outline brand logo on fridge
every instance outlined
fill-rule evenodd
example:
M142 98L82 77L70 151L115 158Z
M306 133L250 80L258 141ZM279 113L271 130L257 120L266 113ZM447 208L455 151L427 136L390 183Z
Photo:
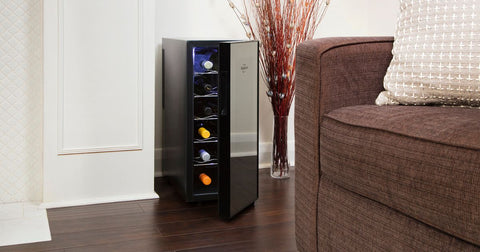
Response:
M243 74L244 73L248 70L248 65L246 64L242 64L240 68Z

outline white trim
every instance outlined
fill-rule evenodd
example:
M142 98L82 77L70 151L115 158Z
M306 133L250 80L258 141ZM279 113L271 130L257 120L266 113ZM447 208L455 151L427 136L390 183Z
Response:
M58 154L62 154L64 151L63 145L64 127L64 117L63 119L64 111L64 0L57 0L58 28L58 36L57 67L57 128L58 132L57 139L57 150Z
M132 195L114 196L110 197L92 198L80 200L67 201L55 202L44 202L39 206L47 209L65 207L76 206L87 205L107 203L127 201L143 200L148 199L155 199L159 198L158 194L154 193L148 193L146 194L136 194Z
M57 77L58 86L57 109L57 124L58 128L57 147L57 152L59 155L74 154L95 153L106 152L122 151L143 150L143 72L144 54L143 56L145 36L143 22L143 16L144 0L138 0L138 66L138 72L137 87L138 97L137 112L138 116L137 121L137 130L138 128L136 143L132 145L93 146L87 146L79 148L65 148L64 143L64 0L58 0L58 54Z
M129 146L118 146L98 147L78 148L74 148L59 150L58 153L60 155L82 154L93 153L113 152L122 151L137 151L142 150L142 146L136 145L133 145Z
M139 149L143 149L143 115L144 111L143 106L143 100L144 70L144 63L145 59L144 54L144 50L145 42L149 40L146 37L144 29L147 29L144 25L144 0L138 0L138 54L138 81L137 85L138 103L138 110L137 114L138 116L137 120L138 120L137 124L138 128L137 137L137 145Z

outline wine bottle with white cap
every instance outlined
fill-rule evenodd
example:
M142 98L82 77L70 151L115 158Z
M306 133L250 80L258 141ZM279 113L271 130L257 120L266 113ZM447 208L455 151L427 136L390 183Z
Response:
M206 70L212 70L212 69L214 65L214 63L212 61L208 60L204 60L201 62L201 66Z
M194 67L194 71L198 73L209 72L218 70L218 65L217 67L218 61L218 49L213 47L207 47L205 48L196 48L195 50Z
M202 160L205 161L205 162L210 160L211 159L211 155L204 149L200 149L198 152L199 155Z

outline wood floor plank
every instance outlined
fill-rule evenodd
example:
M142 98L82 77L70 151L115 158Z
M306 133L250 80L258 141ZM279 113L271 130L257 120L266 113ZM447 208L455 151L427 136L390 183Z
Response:
M237 217L233 220L229 222L224 221L217 218L211 218L189 221L184 221L171 223L161 224L157 226L161 235L164 236L185 235L205 232L227 230L236 228L240 228L256 226L261 226L286 222L294 222L294 213L293 208L289 210L276 210L267 212L259 213L244 214Z
M115 228L130 227L153 226L160 223L164 223L173 222L179 219L188 220L214 217L218 216L216 207L207 207L203 208L199 208L168 212L163 212L156 214L131 214L119 216L98 217L78 219L74 220L54 221L50 222L52 234L79 232L89 232L108 228L112 229Z
M264 226L257 226L245 228L238 228L213 232L165 237L160 236L153 239L143 239L132 241L105 244L94 246L81 247L66 249L66 252L74 252L87 251L92 252L115 251L121 252L128 251L175 251L198 248L206 247L214 245L219 246L228 246L240 242L252 242L256 240L267 240L269 236L282 237L295 227L293 222L275 224Z
M217 206L217 201L210 201L198 203L187 203L182 200L178 195L174 194L174 196L164 197L157 200L151 200L139 201L138 203L144 212L149 213L157 213L181 210L195 208L199 208L211 206Z
M232 243L195 248L181 250L177 250L177 252L223 252L227 251L232 252L258 251L267 252L292 252L297 251L295 243L294 230L293 228L288 228L281 236L267 235L261 239L256 239L247 241L243 241Z
M52 235L52 241L4 247L0 247L0 252L35 251L47 251L59 249L65 249L75 247L90 245L97 245L115 242L135 240L142 238L152 238L158 235L157 227L149 226L147 227L130 227L110 229L105 229L86 232L82 232Z
M155 182L156 189L161 199L124 202L85 206L47 210L53 241L12 246L0 247L0 252L6 251L11 252L24 251L33 252L40 251L55 252L66 251L70 252L77 251L170 251L295 251L294 228L294 171L291 178L287 180L277 180L270 178L268 170L262 170L259 177L259 197L254 206L247 209L230 221L223 221L218 216L217 202L185 203L164 178L157 178Z

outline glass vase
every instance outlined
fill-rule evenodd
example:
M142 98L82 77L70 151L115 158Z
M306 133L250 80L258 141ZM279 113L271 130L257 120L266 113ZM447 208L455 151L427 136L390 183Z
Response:
M273 135L272 163L271 170L271 177L278 179L286 179L290 177L289 174L288 149L288 143L287 139L288 133L288 116L274 116Z

